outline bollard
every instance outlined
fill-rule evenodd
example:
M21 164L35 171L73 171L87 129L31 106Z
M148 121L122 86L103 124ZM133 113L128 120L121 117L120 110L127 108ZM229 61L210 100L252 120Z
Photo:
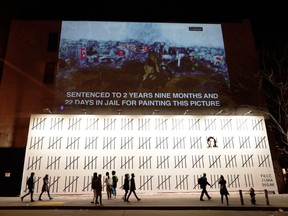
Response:
M256 197L255 191L251 186L250 191L249 189L251 199L250 200L252 204L256 204L256 200L255 195Z
M239 190L240 199L241 205L244 205L244 201L243 197L242 190Z
M264 191L265 195L266 203L268 205L270 205L268 196L268 192L266 188Z

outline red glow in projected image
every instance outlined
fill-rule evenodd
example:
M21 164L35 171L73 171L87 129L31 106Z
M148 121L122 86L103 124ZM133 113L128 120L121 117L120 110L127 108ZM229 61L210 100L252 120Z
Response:
M196 24L162 23L112 22L63 21L62 26L59 54L59 60L57 76L57 105L64 106L82 105L92 107L106 106L153 107L165 107L169 108L178 107L211 107L224 106L230 102L230 86L223 38L220 24Z

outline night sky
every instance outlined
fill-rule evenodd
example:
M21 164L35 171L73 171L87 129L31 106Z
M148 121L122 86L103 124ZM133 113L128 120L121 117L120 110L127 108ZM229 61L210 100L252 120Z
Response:
M171 0L166 2L154 0L132 1L97 1L70 1L50 1L28 0L21 2L15 0L11 0L6 3L1 3L0 10L0 20L19 19L56 20L81 20L118 21L169 22L202 23L240 22L244 19L248 19L251 23L255 41L257 46L260 47L264 44L266 46L282 46L287 43L288 33L288 10L284 3L285 1L276 0L260 4L250 0L236 1L226 1L222 2L218 1L195 1L179 0L175 1Z

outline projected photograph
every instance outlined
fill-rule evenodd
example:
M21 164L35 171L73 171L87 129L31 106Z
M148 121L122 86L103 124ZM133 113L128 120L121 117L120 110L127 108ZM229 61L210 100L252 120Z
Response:
M229 76L227 67L221 24L196 24L164 23L118 22L63 21L59 49L59 57L57 77L57 99L59 105L114 106L183 106L187 107L194 106L222 106L230 102Z

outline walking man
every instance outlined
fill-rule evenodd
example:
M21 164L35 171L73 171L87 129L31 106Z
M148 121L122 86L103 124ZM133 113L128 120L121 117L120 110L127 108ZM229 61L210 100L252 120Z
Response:
M34 190L34 177L35 173L33 171L30 175L30 176L27 180L26 184L28 188L28 193L26 193L23 197L22 195L21 200L23 203L23 199L30 194L31 202L34 202L33 196Z
M211 200L211 195L210 197L206 189L206 188L208 184L211 188L212 187L210 183L207 180L206 173L203 173L203 176L198 179L198 183L200 186L200 187L202 190L200 198L200 201L204 201L203 197L205 193L205 195L209 198L207 199Z
M129 202L129 198L132 193L133 193L137 200L139 201L141 200L137 195L135 191L136 189L135 181L135 177L134 173L131 174L130 187L130 191L127 198L126 199L127 202Z

